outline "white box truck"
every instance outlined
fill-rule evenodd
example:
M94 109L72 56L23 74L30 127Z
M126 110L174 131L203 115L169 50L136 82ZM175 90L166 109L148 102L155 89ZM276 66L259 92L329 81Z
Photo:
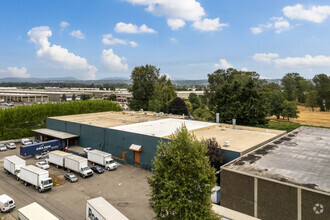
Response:
M111 154L109 153L104 152L99 150L91 150L87 152L87 156L88 160L92 162L93 163L98 164L105 167L105 169L109 170L114 170L117 168L117 164L114 161Z
M45 160L48 162L48 163L56 165L57 168L62 167L64 167L64 159L66 156L73 155L69 153L63 151L55 150L56 151L52 151L48 154L49 156L49 158Z
M103 220L114 220L112 219L121 220L127 220L129 219L125 216L108 202L102 197L96 197L98 198L91 199L86 201L86 220L96 220L94 219Z
M88 160L85 158L75 155L69 155L64 157L64 167L67 168L68 172L73 171L77 172L78 173L84 178L88 177L89 176L93 176L94 173L93 172L88 166Z
M52 178L49 177L49 172L32 165L28 165L28 166L21 167L20 177L26 187L27 186L30 184L34 186L39 192L44 192L44 191L52 189L53 183Z
M28 205L17 210L18 215L18 219L23 220L59 220L59 219L40 205L37 203L35 202Z
M7 172L15 175L17 180L21 179L20 178L20 171L21 167L26 166L26 161L22 159L15 155L11 156L8 156L4 158L4 168Z

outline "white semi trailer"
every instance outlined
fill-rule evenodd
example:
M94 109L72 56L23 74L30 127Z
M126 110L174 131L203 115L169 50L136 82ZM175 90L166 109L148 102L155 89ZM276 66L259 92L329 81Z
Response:
M59 220L59 219L40 205L37 203L35 202L28 205L17 210L18 215L18 219L23 220Z
M34 186L39 192L44 192L44 191L52 189L53 183L52 178L49 177L49 175L48 171L44 170L32 165L28 165L28 166L21 167L20 177L26 187L27 186L30 184Z
M7 172L15 175L17 180L21 179L20 178L20 171L21 167L26 166L26 161L22 159L15 155L11 156L9 156L4 158L4 168Z
M117 164L114 161L111 154L109 153L104 152L99 150L91 150L87 152L87 156L88 160L92 162L93 163L98 164L105 167L105 169L109 170L114 170L117 168Z
M56 165L57 168L61 167L65 167L64 164L65 160L63 159L67 156L72 155L72 154L62 151L57 150L55 151L51 151L49 154L49 158L45 160L48 162L48 163Z
M86 220L96 220L94 219L103 220L114 220L112 219L119 220L127 220L129 219L125 216L108 202L102 197L96 197L98 198L91 199L86 201Z
M85 158L75 155L69 155L64 157L64 167L67 168L68 172L73 171L77 172L78 173L84 178L88 177L89 176L93 176L94 173L93 172L88 166L88 160Z

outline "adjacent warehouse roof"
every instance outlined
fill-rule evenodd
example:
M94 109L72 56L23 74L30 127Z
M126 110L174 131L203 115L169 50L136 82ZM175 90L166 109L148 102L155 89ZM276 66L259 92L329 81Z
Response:
M328 193L330 193L330 130L328 129L306 127L302 127L270 143L265 145L250 153L242 157L237 159L222 167L223 169L244 174L296 185Z
M45 128L41 129L32 130L32 131L40 134L49 136L60 139L68 139L76 137L80 137L77 135L71 134L64 132L54 130Z
M117 130L135 133L159 137L166 137L176 132L177 129L182 127L184 124L188 130L189 131L214 125L216 125L213 123L198 121L189 120L177 119L168 118L166 119L158 120L154 121L142 122L142 123L126 125L113 127L111 128Z

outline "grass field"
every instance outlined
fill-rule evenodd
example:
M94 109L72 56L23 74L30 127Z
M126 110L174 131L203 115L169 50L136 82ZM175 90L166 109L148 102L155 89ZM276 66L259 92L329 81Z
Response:
M294 119L290 119L290 122L302 124L300 125L309 125L326 127L330 127L330 112L322 112L317 108L314 109L314 113L311 108L306 107L302 106L298 106L299 112L300 110L299 117L300 118ZM283 122L287 122L287 119L283 120L284 119L277 120L276 117L270 117L270 119L273 119L277 121Z

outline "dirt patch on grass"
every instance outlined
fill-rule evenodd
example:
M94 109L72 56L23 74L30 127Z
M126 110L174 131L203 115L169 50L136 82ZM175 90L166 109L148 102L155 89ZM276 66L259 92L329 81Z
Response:
M50 174L49 176L51 177L53 181L53 185L54 187L62 185L66 182L65 181L63 177L58 176L54 174Z

